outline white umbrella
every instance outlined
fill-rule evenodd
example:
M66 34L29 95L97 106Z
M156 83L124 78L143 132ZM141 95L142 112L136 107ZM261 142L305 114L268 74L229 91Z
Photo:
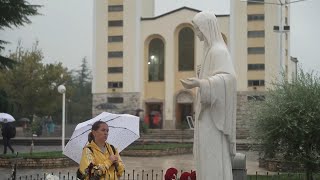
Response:
M0 113L0 122L4 122L5 118L7 121L7 122L11 122L15 121L14 117L12 115L5 113Z
M107 123L109 127L109 132L107 142L111 144L117 148L119 152L120 152L140 137L139 130L139 118L135 116L126 114L115 114L104 112L99 115L91 119L77 125L72 135L63 152L63 154L67 156L76 162L80 163L82 152L83 147L88 143L88 135L91 130L93 123L97 121L103 121Z

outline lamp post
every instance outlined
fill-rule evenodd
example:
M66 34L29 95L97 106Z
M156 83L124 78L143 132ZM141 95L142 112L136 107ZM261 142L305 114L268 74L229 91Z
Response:
M64 150L65 144L65 97L66 87L63 85L59 85L58 87L58 91L61 95L62 93L62 151Z

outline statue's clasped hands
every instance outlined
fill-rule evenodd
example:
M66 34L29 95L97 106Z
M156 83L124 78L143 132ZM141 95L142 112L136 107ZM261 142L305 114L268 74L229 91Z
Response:
M192 78L188 78L184 80L182 79L180 79L180 81L182 84L186 89L191 89L195 87L200 87L200 79L193 77Z

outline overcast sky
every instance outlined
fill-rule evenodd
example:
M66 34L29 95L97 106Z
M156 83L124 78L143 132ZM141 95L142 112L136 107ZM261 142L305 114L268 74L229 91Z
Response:
M40 10L41 16L36 16L31 18L32 24L17 28L7 29L0 31L0 39L12 42L6 46L6 50L14 50L19 40L22 40L22 47L31 48L33 43L37 40L39 41L39 46L43 51L45 59L45 63L61 62L70 69L79 68L83 57L87 57L90 65L92 64L92 51L93 5L92 0L28 0L33 4L39 4L44 6ZM301 66L307 70L320 70L320 60L318 56L320 37L320 24L317 23L320 16L320 0L310 0L291 4L291 43L291 56L297 57ZM229 1L223 0L156 0L156 15L162 14L182 6L186 6L201 10L213 10L218 14L229 14Z

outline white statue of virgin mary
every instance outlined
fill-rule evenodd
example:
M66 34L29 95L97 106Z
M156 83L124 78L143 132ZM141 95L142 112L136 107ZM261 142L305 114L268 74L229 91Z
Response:
M199 39L204 42L204 53L200 71L198 77L189 78L181 81L184 87L188 89L198 87L196 100L195 104L196 114L194 142L194 155L196 163L197 179L202 180L232 180L232 160L236 153L235 130L236 126L235 122L236 118L236 80L235 73L229 52L219 29L216 17L212 12L200 12L194 17L192 22L194 26L195 32Z

